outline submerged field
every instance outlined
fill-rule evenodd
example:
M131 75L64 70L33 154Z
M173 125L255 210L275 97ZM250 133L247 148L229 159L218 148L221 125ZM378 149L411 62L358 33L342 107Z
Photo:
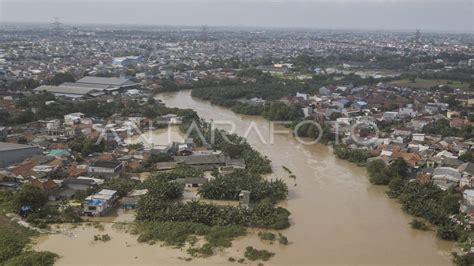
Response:
M423 89L430 88L435 86L440 85L448 86L461 89L467 89L469 88L469 84L465 82L448 80L444 79L415 79L415 82L411 81L407 79L400 79L402 80L397 80L389 82L389 84L400 86Z

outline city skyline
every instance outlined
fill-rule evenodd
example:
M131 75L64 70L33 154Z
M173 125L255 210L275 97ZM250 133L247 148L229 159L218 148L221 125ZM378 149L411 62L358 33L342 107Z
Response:
M25 0L16 1L4 0L0 2L0 22L51 23L54 17L60 17L62 22L66 24L110 24L133 25L172 25L191 26L208 25L212 27L219 26L294 28L333 29L396 30L411 31L418 29L424 31L473 33L473 5L471 1L426 1L422 0L412 1L399 0L395 1L376 0L314 1L293 1L289 0L275 1L218 1L214 0L182 1L141 1L131 2L108 0L102 0L98 2L70 0L63 1L41 0L37 1Z

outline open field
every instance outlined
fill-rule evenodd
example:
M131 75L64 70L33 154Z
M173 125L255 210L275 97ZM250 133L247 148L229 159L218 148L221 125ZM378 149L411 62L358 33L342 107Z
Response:
M407 79L403 79L399 80L395 80L388 83L393 85L400 86L404 86L414 88L422 88L420 89L430 88L437 85L447 85L456 88L462 89L466 89L469 87L469 83L464 82L456 81L441 79L417 79L413 82Z

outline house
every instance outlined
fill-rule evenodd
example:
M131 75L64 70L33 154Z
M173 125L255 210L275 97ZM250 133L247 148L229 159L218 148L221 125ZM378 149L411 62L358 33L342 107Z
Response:
M306 101L308 100L308 94L302 93L297 92L296 94L296 98L300 98Z
M325 87L321 87L320 89L319 87L319 94L325 96L329 96L331 94L331 90L329 90L329 89Z
M434 184L436 185L443 190L447 190L451 187L455 187L459 185L460 180L462 176L456 169L449 167L438 167L434 169L434 170L432 179Z
M168 114L161 117L165 122L172 125L181 124L182 121L180 117L175 114Z
M48 179L35 179L37 178L33 179L30 182L32 186L36 187L45 192L49 195L50 194L59 188L60 186L52 180Z
M96 194L88 196L83 203L83 210L84 214L92 216L101 216L105 215L114 207L118 197L117 191L111 190L103 189Z
M220 173L224 175L230 174L236 171L237 170L245 169L246 167L245 161L242 159L228 159L225 166L220 167Z
M122 172L124 168L124 166L123 162L117 161L108 161L100 160L92 163L88 168L88 172L89 176L101 177L106 178L118 177Z
M421 133L413 133L412 135L412 139L413 141L424 142L425 140L425 134Z
M458 171L462 174L463 177L474 177L474 163L468 162L463 164L458 167Z
M226 162L226 159L224 155L220 154L202 154L197 155L193 154L194 155L184 156L177 156L175 157L175 161L179 164L189 165L190 166L204 170L211 170L215 167L224 166Z
M354 102L352 105L352 107L356 109L356 110L360 110L365 109L368 107L368 103L364 101L359 100L359 101Z
M9 131L7 127L0 126L0 140L4 140L6 139L8 135L8 131Z
M474 189L468 189L463 192L463 198L461 202L460 209L461 212L464 213L469 214L474 213Z
M0 142L0 168L4 168L23 161L36 155L40 155L42 150L38 147L13 143Z
M121 66L125 67L133 64L134 65L139 64L144 62L144 60L143 56L126 56L124 57L117 57L113 59L112 64L112 65Z
M178 163L174 161L170 161L172 162L159 162L155 164L155 168L158 170L168 170L175 169L177 167Z
M64 115L64 122L66 125L70 125L70 126L74 125L79 124L81 123L81 119L85 118L85 116L83 113L77 112L76 113L72 113Z
M391 122L392 121L396 119L398 115L398 112L384 112L382 116L382 120L385 121Z
M88 179L74 178L71 177L66 179L62 182L60 187L49 195L49 199L52 200L60 200L69 199L73 197L77 192L82 191L88 191L86 190L93 187L98 184L92 179Z
M97 183L94 179L90 178L76 178L70 177L65 179L62 183L62 185L70 189L72 189L76 191L85 191L88 189L97 185Z
M148 191L147 189L144 189L140 190L132 190L132 191L128 193L128 195L120 200L120 204L122 209L128 210L132 209L136 209L138 205L140 198L148 193Z
M174 181L185 185L185 187L190 188L194 188L199 187L208 182L208 179L203 177L189 177L185 178L179 178Z

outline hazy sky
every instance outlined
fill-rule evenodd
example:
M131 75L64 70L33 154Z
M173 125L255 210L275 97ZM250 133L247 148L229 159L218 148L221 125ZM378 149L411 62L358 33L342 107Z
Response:
M243 0L239 1L229 0L0 0L0 22L52 22L54 17L59 17L63 23L96 23L173 25L248 26L299 27L339 29L339 28L352 29L411 30L419 29L429 31L444 31L473 32L474 18L474 0L252 0Z

